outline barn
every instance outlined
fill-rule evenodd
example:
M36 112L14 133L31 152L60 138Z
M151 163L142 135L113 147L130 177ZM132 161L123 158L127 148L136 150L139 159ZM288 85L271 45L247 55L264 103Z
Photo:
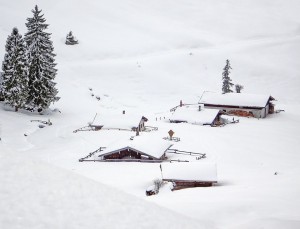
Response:
M172 182L172 191L186 188L201 187L209 187L217 183L217 173L216 164L212 163L194 162L175 162L171 163L161 163L162 177L162 181Z
M199 105L185 105L177 108L172 114L169 119L171 123L187 123L199 125L209 125L214 126L222 123L220 118L221 112L218 110L208 109L202 108L204 107L198 104Z
M169 142L155 136L154 134L148 133L148 134L138 136L131 138L132 140L119 141L115 142L109 146L98 156L100 160L104 161L119 162L123 161L124 162L160 162L166 159L166 152L171 148L172 144Z
M204 92L198 104L203 104L204 107L208 109L215 109L220 110L229 114L240 116L245 116L259 118L265 118L269 114L274 113L275 105L271 102L275 100L272 96L268 95L251 94L241 93L230 93L222 94L210 92Z

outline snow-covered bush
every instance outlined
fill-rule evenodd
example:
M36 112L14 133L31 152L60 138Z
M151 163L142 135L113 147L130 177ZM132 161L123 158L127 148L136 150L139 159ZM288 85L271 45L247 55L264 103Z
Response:
M146 195L148 196L155 195L159 193L159 189L162 187L163 183L164 182L160 179L157 179L153 180L153 185L149 186L146 190Z

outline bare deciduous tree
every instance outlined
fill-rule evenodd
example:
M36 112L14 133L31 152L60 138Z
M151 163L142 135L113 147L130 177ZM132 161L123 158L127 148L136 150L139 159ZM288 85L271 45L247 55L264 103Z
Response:
M244 86L239 84L236 84L235 87L236 93L241 93L241 92L244 88Z

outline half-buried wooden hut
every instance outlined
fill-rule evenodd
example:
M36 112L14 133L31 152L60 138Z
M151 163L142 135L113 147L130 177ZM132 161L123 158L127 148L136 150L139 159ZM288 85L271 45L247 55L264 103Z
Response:
M171 143L155 136L154 134L148 133L149 134L140 135L124 141L118 141L114 143L109 146L98 156L100 160L109 162L160 162L166 159L166 153L172 145Z
M172 190L177 190L186 188L199 187L207 187L211 186L217 182L217 173L216 164L212 163L194 162L175 162L171 163L161 163L162 175L162 180L165 181L172 182L173 186Z

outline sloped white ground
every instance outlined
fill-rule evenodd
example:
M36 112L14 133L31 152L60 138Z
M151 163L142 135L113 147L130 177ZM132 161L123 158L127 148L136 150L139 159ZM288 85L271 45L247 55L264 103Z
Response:
M26 155L19 155L2 149L1 155L0 170L1 187L0 192L0 227L4 229L31 228L139 228L164 228L169 227L181 229L182 228L210 228L209 224L201 223L144 201L99 183L90 180L53 166L41 162L26 158Z
M56 80L62 99L51 107L60 109L61 113L57 112L41 115L8 111L6 107L0 106L0 153L3 158L3 148L13 152L13 157L5 160L11 162L5 168L24 166L34 174L39 165L30 161L44 161L56 167L46 167L54 173L53 178L63 176L62 180L69 181L66 177L75 175L57 175L54 168L60 167L144 199L198 220L212 228L298 228L300 219L300 201L298 195L300 188L299 148L300 76L299 60L300 46L300 5L297 0L225 1L145 1L130 0L122 1L90 1L86 2L65 0L59 1L8 1L0 0L0 56L4 56L5 39L11 32L13 26L18 26L22 34L26 31L24 23L36 3L43 9L54 43L59 71ZM181 140L175 148L203 153L207 153L207 161L217 162L219 185L211 188L190 189L172 192L165 186L157 196L145 197L145 191L160 174L157 164L107 163L78 163L79 159L101 146L106 146L119 139L129 139L132 133L113 131L72 133L72 131L89 123L96 113L120 113L124 110L143 115L150 119L147 125L159 127L158 136L165 137L171 128ZM203 127L186 124L170 124L163 118L169 115L168 110L178 104L180 100L187 103L196 103L204 90L220 92L222 69L227 58L231 60L233 81L244 85L246 93L270 94L278 100L276 108L286 111L261 120L240 118L240 123L222 128ZM2 213L3 221L11 219L13 213L18 216L25 205L11 201L14 211ZM79 40L80 44L72 47L64 45L64 39L70 29ZM30 121L37 119L49 120L53 121L53 126L39 129L38 124ZM12 189L21 178L9 170L11 183L1 177L1 182L6 181ZM38 201L30 201L25 206L39 209L44 207ZM91 94L88 88L92 88L94 93L102 98L98 102ZM28 215L28 222L37 222L35 215ZM87 189L91 185L89 180L85 185ZM34 178L30 186L38 183ZM13 199L14 191L7 197ZM48 172L40 177L46 179ZM52 189L61 185L54 183ZM7 190L1 186L0 191ZM28 192L28 196L36 195Z

